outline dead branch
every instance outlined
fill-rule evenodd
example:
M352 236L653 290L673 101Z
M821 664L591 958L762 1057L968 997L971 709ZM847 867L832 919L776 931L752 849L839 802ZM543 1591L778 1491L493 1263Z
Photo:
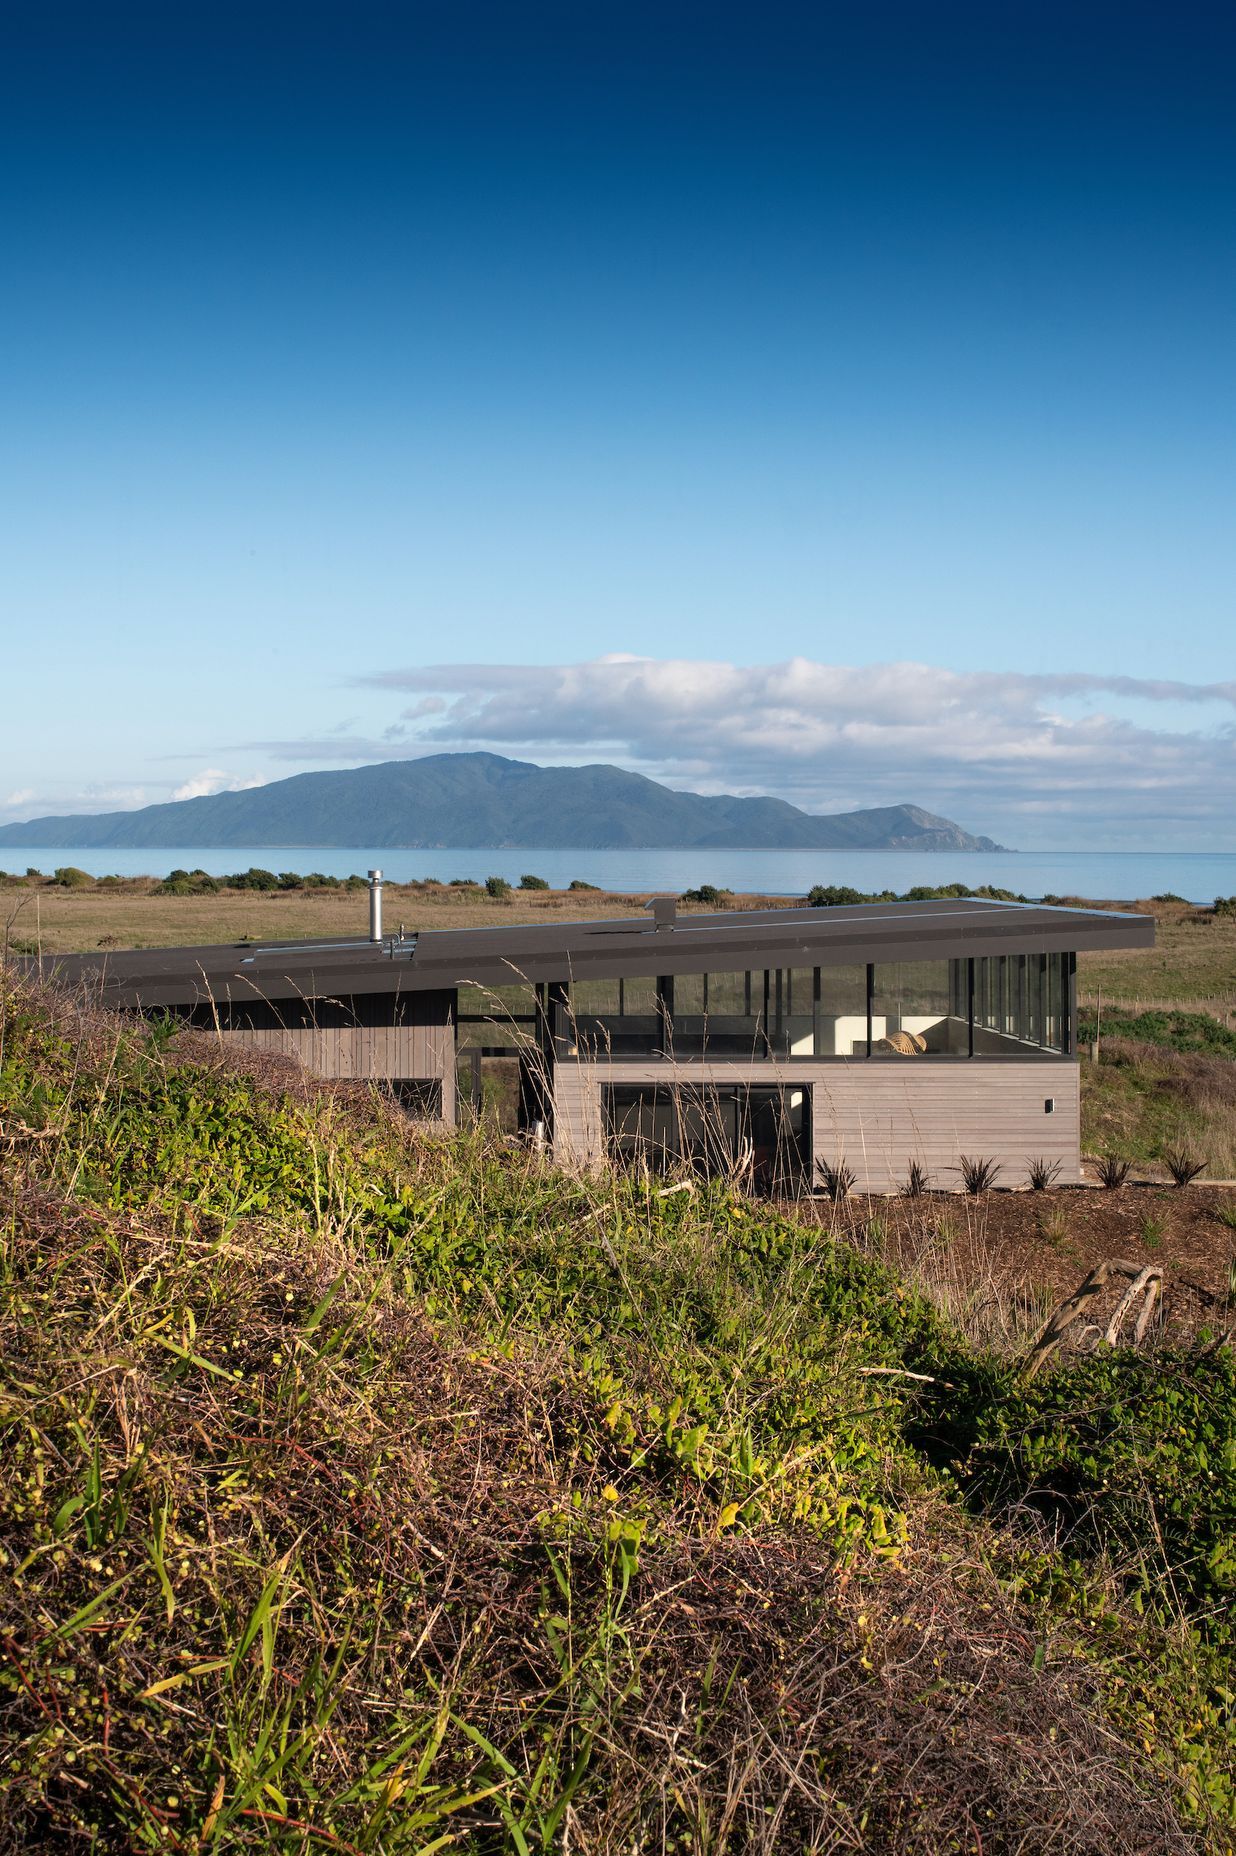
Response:
M1128 1312L1142 1297L1142 1307L1133 1334L1133 1345L1142 1345L1154 1309L1162 1294L1162 1272L1151 1266L1142 1267L1118 1259L1097 1264L1073 1294L1062 1301L1054 1311L1028 1352L1022 1369L1024 1378L1032 1378L1040 1370L1075 1325L1113 1278L1125 1278L1129 1283L1104 1330L1089 1322L1073 1338L1091 1340L1091 1344L1117 1345Z

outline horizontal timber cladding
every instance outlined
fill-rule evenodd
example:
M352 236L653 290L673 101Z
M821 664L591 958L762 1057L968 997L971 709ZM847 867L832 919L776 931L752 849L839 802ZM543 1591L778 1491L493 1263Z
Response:
M1026 1184L1029 1160L1059 1162L1059 1183L1080 1180L1080 1074L1075 1061L1032 1057L941 1061L879 1059L821 1064L765 1062L674 1064L663 1061L560 1062L555 1071L554 1151L557 1159L598 1165L606 1158L603 1087L642 1084L779 1086L810 1091L812 1147L817 1179L823 1167L843 1163L853 1170L858 1191L894 1191L904 1183L911 1159L918 1159L935 1189L958 1187L961 1156L995 1160L999 1185Z
M1071 1060L1001 1059L988 1063L979 1058L962 1063L928 1064L868 1062L814 1080L812 1138L817 1169L843 1162L854 1171L860 1190L889 1191L905 1183L910 1159L919 1160L932 1187L941 1189L960 1185L959 1162L962 1156L993 1160L999 1165L998 1184L1027 1184L1029 1162L1040 1158L1059 1163L1059 1183L1080 1181L1080 1071Z

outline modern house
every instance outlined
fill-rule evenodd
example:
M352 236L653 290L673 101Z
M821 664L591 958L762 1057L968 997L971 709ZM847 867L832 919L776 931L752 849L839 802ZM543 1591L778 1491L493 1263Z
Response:
M895 1190L916 1160L934 1187L956 1185L962 1155L993 1159L1004 1185L1024 1182L1032 1158L1057 1162L1062 1183L1081 1177L1074 971L1078 950L1152 945L1155 923L1143 915L975 900L679 914L673 899L656 899L640 917L382 935L379 878L374 872L370 939L208 946L60 957L53 968L63 982L90 985L111 1005L144 1012L167 1010L232 1042L286 1052L321 1076L384 1082L413 1112L455 1123L471 1103L510 1129L544 1138L560 1161L590 1165L642 1155L653 1164L745 1169L767 1186L811 1190L833 1169L849 1168L860 1191Z

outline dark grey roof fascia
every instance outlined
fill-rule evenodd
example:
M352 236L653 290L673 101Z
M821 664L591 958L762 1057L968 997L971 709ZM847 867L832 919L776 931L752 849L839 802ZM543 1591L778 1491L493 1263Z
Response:
M355 938L304 943L224 944L44 958L42 971L68 984L88 984L111 1004L146 1007L255 999L315 998L507 985L515 981L579 980L747 970L766 967L806 967L1152 946L1155 932L1154 918L1141 914L968 900L680 915L671 928L658 930L646 915L608 920L428 931L376 945Z

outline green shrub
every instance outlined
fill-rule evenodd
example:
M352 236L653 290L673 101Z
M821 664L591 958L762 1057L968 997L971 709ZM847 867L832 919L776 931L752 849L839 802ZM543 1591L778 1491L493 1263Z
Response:
M599 885L580 879L573 879L567 887L572 891L579 891L598 892L600 888Z
M75 866L64 866L55 869L52 880L58 886L70 889L79 889L94 886L95 878L85 871Z
M980 1494L986 1508L1025 1501L1068 1530L1068 1551L1101 1555L1120 1566L1147 1606L1183 1598L1199 1629L1214 1640L1236 1645L1236 1355L1229 1345L1204 1352L1163 1351L1153 1356L1105 1348L1023 1385L1011 1368L992 1369L976 1391L972 1382L958 1404L974 1424L968 1451L959 1451L958 1469L972 1498Z
M868 901L870 897L849 886L833 885L817 885L810 890L806 899L807 905L814 908L855 905Z
M702 904L718 908L726 907L733 892L725 888L720 888L711 884L703 884L696 888L690 889L683 893L681 898L683 902Z
M526 891L548 891L550 887L548 880L533 874L525 874L520 877L519 888Z
M250 891L276 891L280 886L280 879L274 872L258 867L250 867L247 871L226 876L221 879L223 886L232 889Z
M200 868L190 871L178 868L171 871L152 893L180 895L219 893L221 886L220 882ZM225 882L234 887L237 879L227 878Z
M485 881L484 887L487 895L493 899L503 899L510 895L512 886L508 880L498 875L491 875Z
M1236 1031L1209 1014L1184 1010L1153 1009L1139 1012L1104 1005L1100 1024L1093 1009L1087 1005L1079 1013L1078 1040L1081 1045L1092 1043L1097 1035L1159 1045L1183 1053L1199 1053L1236 1059Z

